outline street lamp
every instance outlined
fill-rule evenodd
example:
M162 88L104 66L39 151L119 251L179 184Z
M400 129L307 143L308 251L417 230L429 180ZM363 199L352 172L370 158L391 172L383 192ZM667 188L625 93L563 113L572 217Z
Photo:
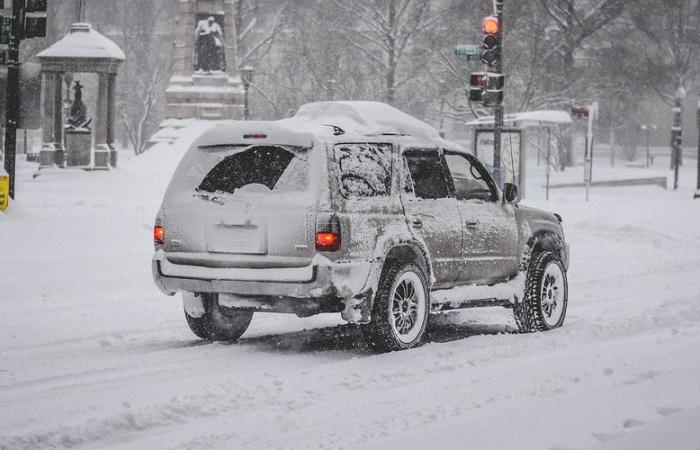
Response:
M244 102L244 120L249 120L249 88L253 81L254 72L254 68L246 64L241 70L241 75L244 88L244 93L245 97Z
M658 128L654 125L644 125L644 124L640 126L641 130L646 132L646 168L649 168L651 164L650 145L650 134L652 129L655 130Z

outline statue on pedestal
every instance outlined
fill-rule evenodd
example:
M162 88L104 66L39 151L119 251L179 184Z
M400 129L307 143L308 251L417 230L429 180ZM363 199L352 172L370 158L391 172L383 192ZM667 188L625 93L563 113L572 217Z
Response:
M195 33L195 44L194 67L195 71L209 73L217 71L225 71L226 67L223 31L221 27L212 15L205 20L199 21Z
M80 83L80 81L76 81L74 87L74 99L69 112L68 123L72 128L79 128L88 129L92 119L88 119L87 114L87 108L82 99L82 91L83 87Z

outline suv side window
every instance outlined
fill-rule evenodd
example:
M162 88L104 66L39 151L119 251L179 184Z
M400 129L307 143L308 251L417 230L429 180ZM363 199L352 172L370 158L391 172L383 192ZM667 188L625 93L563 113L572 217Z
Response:
M356 198L385 196L389 195L391 188L391 158L392 144L364 143L352 143L350 144L339 144L334 147L334 158L338 171L340 194L345 198Z
M469 200L476 199L488 201L498 201L498 195L491 178L484 167L476 158L458 153L445 152L445 159L451 175L455 191L455 197L459 200Z
M404 157L408 167L413 186L414 193L417 198L426 199L430 199L445 198L449 196L449 191L447 183L447 179L440 155L437 151L429 152L424 151L414 152L407 152Z

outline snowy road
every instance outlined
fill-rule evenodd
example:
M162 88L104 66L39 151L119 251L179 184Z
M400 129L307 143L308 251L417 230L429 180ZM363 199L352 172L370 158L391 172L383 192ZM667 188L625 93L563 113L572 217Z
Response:
M0 218L0 295L3 311L0 332L0 448L406 448L631 448L700 449L700 202L693 203L690 185L676 194L652 187L593 190L593 202L585 204L582 191L557 190L548 205L535 179L530 187L530 204L562 213L572 250L569 316L563 329L544 334L514 335L508 310L469 311L433 317L427 344L412 351L380 355L367 352L357 331L332 314L304 320L282 315L258 315L239 344L202 344L189 333L178 300L162 296L152 283L150 269L152 220L170 174L183 150L158 148L110 173L48 172L32 180L32 167L23 164L18 192L22 202ZM689 185L694 173L688 168L682 175Z

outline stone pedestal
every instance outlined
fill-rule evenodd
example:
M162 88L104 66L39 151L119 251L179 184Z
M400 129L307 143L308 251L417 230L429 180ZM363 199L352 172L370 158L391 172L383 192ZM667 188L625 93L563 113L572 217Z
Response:
M239 79L230 78L224 72L208 75L194 75L190 77L173 77L169 86L166 91L166 99L168 104L167 113L167 118L178 119L194 118L208 120L230 120L243 118L244 96L242 84Z
M90 166L91 160L91 153L92 141L91 131L86 129L68 129L65 131L66 147L66 161L68 167L86 167Z
M191 118L209 120L243 119L244 99L243 87L238 72L235 23L236 0L179 0L179 4L177 40L174 45L174 68L170 84L166 92L166 119L184 119ZM226 71L213 72L209 73L195 72L194 61L196 29L199 20L209 16L216 17L223 31L223 41L226 64Z

